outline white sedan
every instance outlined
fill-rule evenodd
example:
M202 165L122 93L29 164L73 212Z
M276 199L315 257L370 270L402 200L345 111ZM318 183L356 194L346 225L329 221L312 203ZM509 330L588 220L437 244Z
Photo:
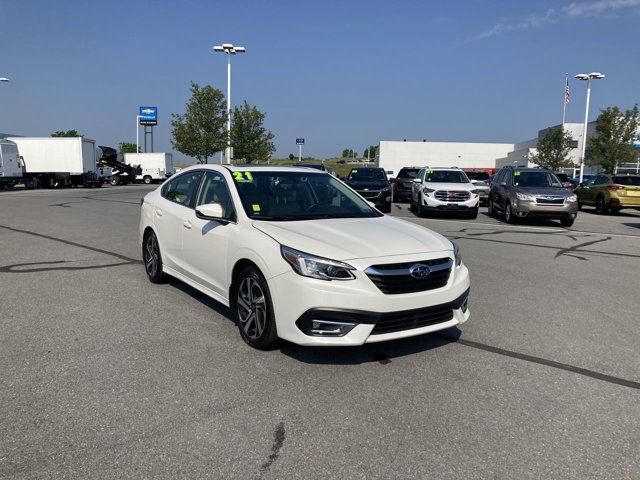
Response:
M342 182L323 172L304 168L199 165L185 169L145 196L142 203L139 233L146 273L152 282L161 283L169 274L231 308L243 339L251 346L262 349L269 348L280 338L302 345L358 345L424 334L464 323L469 317L467 301L470 284L468 270L462 262L457 246L439 234L409 222L382 214Z

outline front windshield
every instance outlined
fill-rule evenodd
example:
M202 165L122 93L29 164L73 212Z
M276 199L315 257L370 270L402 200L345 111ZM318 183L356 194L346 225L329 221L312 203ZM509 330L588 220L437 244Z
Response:
M301 220L335 218L365 218L382 216L367 202L341 182L329 174L310 172L246 171L233 171L233 178L247 216L255 220Z
M442 183L471 183L465 173L461 171L451 170L452 171L444 170L434 170L436 171L429 170L426 175L425 182Z
M514 174L514 182L515 186L527 188L528 187L562 187L562 185L554 173L546 171L516 171Z
M364 169L352 169L348 177L348 181L369 181L373 180L378 181L386 181L387 177L383 169L376 169L366 168Z
M413 179L417 178L419 171L419 169L410 169L405 168L401 169L397 177L398 178L404 178Z

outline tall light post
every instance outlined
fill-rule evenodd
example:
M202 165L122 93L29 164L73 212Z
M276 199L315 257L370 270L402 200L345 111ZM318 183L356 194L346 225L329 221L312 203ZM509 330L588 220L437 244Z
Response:
M579 74L575 75L575 78L580 80L587 81L587 90L586 99L585 116L583 132L582 147L580 168L579 183L583 183L584 169L586 149L587 137L588 120L590 97L590 85L591 79L601 79L605 78L605 75L599 72L593 72L588 74Z
M246 51L245 47L235 46L232 44L221 44L223 45L214 46L213 49L216 52L221 52L227 54L227 147L225 151L226 161L227 165L231 163L231 56L239 53L243 53Z

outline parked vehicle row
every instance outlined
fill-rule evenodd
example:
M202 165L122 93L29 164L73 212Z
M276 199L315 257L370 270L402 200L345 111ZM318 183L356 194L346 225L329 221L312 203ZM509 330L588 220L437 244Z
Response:
M304 345L358 345L429 333L464 323L468 318L469 275L456 245L434 231L396 217L383 215L361 196L335 177L314 169L297 167L200 165L186 168L145 196L142 203L139 232L145 269L150 281L159 284L168 275L175 277L232 309L242 339L255 348L270 348L278 338ZM384 169L357 168L350 173L349 180L353 186L371 185L387 202L390 192Z
M640 209L640 175L621 175L597 174L580 185L574 190L578 201L578 209L585 205L593 205L598 214L617 213L624 208L629 208Z

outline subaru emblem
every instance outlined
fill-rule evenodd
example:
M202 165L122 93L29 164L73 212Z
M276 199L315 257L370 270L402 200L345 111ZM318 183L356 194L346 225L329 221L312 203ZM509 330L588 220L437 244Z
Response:
M427 266L423 264L414 264L409 270L410 275L415 278L420 279L427 277L431 272L431 271L428 266Z

